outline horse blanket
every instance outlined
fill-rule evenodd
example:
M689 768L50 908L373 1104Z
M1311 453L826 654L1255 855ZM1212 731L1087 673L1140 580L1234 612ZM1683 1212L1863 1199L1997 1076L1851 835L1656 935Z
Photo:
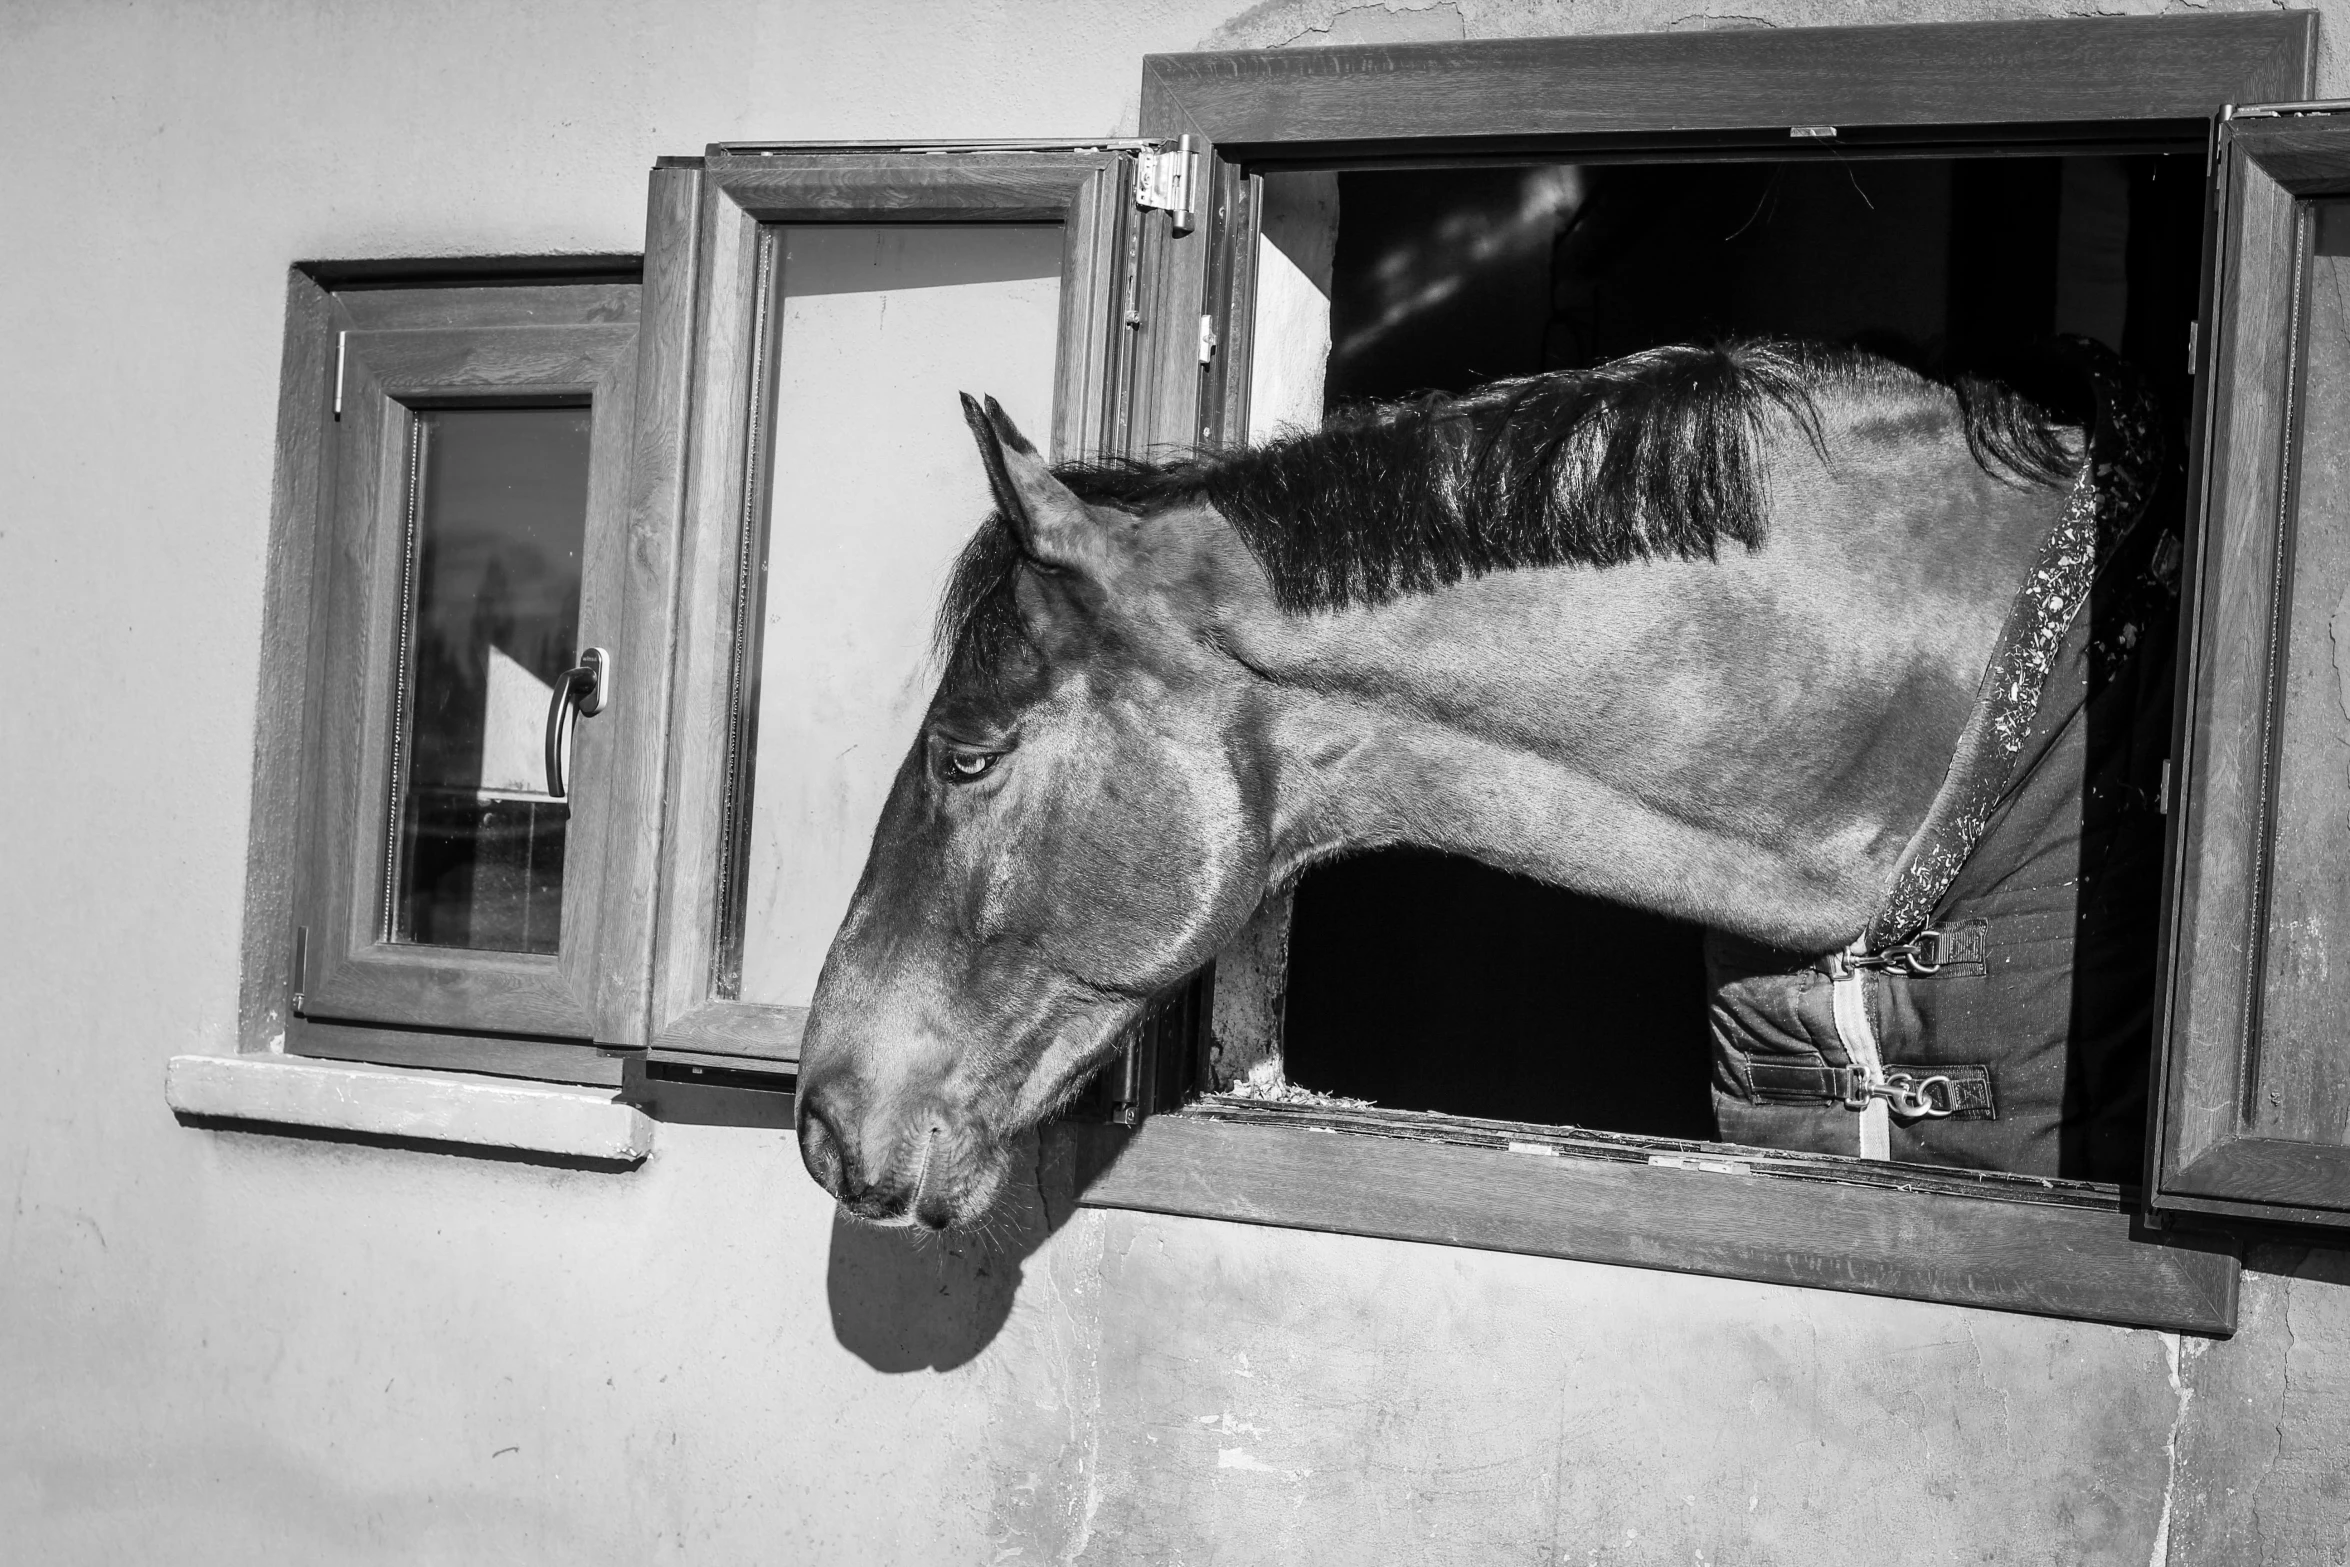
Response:
M2169 750L2181 538L2169 515L2179 487L2164 458L2150 398L2106 355L2086 363L2101 406L2083 475L2002 635L1952 773L1882 907L1850 954L1779 953L1717 932L1707 942L1715 1110L1723 1139L1753 1145L2097 1180L2139 1178L2162 885L2165 761ZM1870 1147L1861 1138L1870 1080L1931 1086L1895 1093Z

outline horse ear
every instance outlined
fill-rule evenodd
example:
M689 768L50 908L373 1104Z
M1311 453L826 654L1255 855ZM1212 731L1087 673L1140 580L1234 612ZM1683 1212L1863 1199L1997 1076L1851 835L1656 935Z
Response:
M1019 431L992 396L981 402L964 393L961 399L965 417L974 434L995 500L1028 557L1049 568L1082 570L1092 558L1100 531L1084 502L1052 473L1048 464Z

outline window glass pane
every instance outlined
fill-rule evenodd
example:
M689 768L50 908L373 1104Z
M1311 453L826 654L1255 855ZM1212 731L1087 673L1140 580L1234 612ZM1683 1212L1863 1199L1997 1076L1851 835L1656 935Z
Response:
M928 650L931 619L951 561L990 507L986 480L956 394L993 394L1041 449L1051 430L1063 236L1059 225L820 225L781 231L764 606L756 668L748 826L735 870L742 904L732 952L722 957L721 987L746 1000L804 1005L861 870L881 804L916 731L937 673Z
M498 407L418 412L395 754L388 932L394 941L482 950L553 953L559 941L568 806L547 794L543 738L555 681L576 654L592 415L588 409Z

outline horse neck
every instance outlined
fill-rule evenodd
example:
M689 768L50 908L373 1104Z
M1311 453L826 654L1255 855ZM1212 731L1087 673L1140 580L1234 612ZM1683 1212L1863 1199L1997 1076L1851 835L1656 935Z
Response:
M1252 575L1256 589L1221 594L1216 636L1257 678L1276 881L1318 859L1376 845L1411 844L1462 854L1536 879L1800 950L1823 951L1847 941L1873 910L1942 780L2007 608L2058 502L2052 491L2000 484L1975 467L1959 438L1923 441L1915 434L1838 433L1832 466L1791 445L1772 450L1770 535L1762 548L1701 560L1502 572L1381 604L1299 616L1278 609L1259 572L1241 573L1229 534L1220 545L1229 581Z

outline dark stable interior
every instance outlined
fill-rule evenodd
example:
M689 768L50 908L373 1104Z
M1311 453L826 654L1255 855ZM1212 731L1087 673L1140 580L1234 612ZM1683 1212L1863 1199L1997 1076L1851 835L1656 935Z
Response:
M2199 152L2085 157L1942 158L1468 168L1340 174L1327 396L1330 406L1603 362L1651 346L1763 333L1858 344L1935 373L1996 373L2077 420L2073 383L2046 358L2051 333L2076 332L2108 342L2155 381L2184 437L2205 189ZM1708 1026L1699 930L1432 853L1396 849L1319 867L1297 887L1285 1014L1285 1068L1292 1083L1391 1107L1698 1139L1716 1135L1708 1085Z

